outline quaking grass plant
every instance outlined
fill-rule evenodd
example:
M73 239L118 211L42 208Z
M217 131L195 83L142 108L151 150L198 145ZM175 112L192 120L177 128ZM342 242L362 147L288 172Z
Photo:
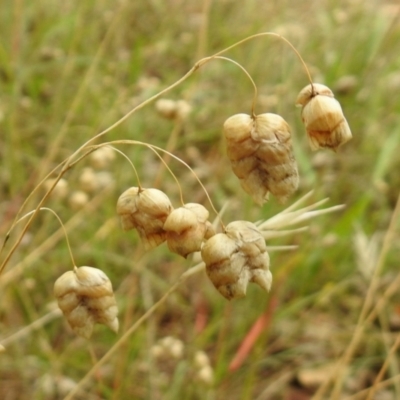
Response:
M245 297L249 283L255 283L268 292L273 284L269 253L276 248L267 245L271 239L304 231L306 227L292 229L292 225L298 224L320 215L341 209L343 205L320 209L327 199L306 206L310 193L271 218L254 222L239 220L229 222L223 221L223 213L214 207L212 199L201 180L186 162L156 144L134 140L122 139L97 143L100 139L142 108L159 99L156 110L165 117L176 120L187 118L189 106L184 102L175 102L161 98L210 62L224 61L232 63L241 69L253 85L254 95L250 114L237 114L227 118L223 126L227 153L232 169L244 191L259 205L266 203L271 195L284 204L299 187L299 174L293 151L290 126L280 115L267 112L256 116L257 87L247 70L235 61L221 55L226 52L253 39L267 36L276 38L287 44L295 52L303 66L309 83L301 90L295 103L300 107L311 150L328 149L336 150L351 138L351 132L338 101L328 87L313 82L307 66L293 45L282 36L272 32L266 32L248 37L213 55L199 60L181 79L134 108L118 121L83 144L72 154L49 173L35 188L24 202L6 236L1 250L4 255L0 270L2 274L38 213L42 211L51 211L65 228L56 212L44 206L52 193L62 187L64 176L70 169L78 167L80 162L90 155L100 154L98 162L116 152L126 158L131 166L137 185L123 189L116 206L123 230L136 230L145 249L149 251L166 242L169 250L185 258L189 257L197 264L186 271L152 307L128 329L67 396L71 399L79 389L111 356L144 321L149 318L180 285L191 276L205 270L211 282L222 296L229 300ZM77 266L64 228L71 259L71 269L58 278L54 285L54 295L62 312L75 333L87 339L91 338L95 324L104 324L116 333L119 327L117 306L112 285L105 272L90 266ZM173 205L167 194L159 189L143 187L133 161L121 150L120 146L141 146L154 153L171 173L179 189L181 205ZM208 206L184 201L183 188L165 160L164 155L191 171L208 198ZM32 195L44 187L46 191L34 210L27 212L25 208ZM7 252L8 243L15 225L24 223L22 230ZM77 196L75 203L84 203L85 199ZM279 249L292 249L296 246L286 246ZM214 216L210 221L210 209Z

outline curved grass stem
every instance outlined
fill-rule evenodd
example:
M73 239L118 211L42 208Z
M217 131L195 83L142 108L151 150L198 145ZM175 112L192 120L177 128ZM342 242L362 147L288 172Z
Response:
M157 146L153 145L143 142L134 140L130 140L126 139L127 140L117 140L105 143L103 145L118 144L122 144L139 145L150 148L150 149L159 151L169 155L169 156L173 158L185 166L191 172L202 188L206 196L209 201L211 207L217 216L221 215L220 214L215 207L209 194L203 183L193 169L184 161L178 157L171 153ZM170 172L177 182L180 189L182 203L183 203L182 196L182 190L180 186L179 182L171 170L167 167Z
M72 261L73 267L77 266L76 265L73 255L67 231L61 219L58 215L53 209L46 207L40 207L38 211L48 211L50 212L56 217L60 224L65 236L69 253ZM28 217L35 213L38 210L34 210L30 212L29 212L17 220L14 226ZM11 231L7 232L7 236L9 236Z

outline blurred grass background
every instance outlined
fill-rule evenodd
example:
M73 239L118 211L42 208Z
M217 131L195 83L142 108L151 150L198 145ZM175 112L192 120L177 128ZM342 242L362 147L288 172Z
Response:
M290 123L301 179L300 187L291 203L313 188L315 201L328 196L331 204L346 204L346 210L311 221L309 231L270 244L299 244L297 252L271 252L271 268L275 282L269 296L251 284L246 298L227 303L203 275L188 280L103 368L77 398L94 399L313 399L335 361L343 354L352 338L399 192L400 90L400 8L396 2L351 0L287 1L180 0L55 2L47 0L2 0L0 18L0 234L4 237L23 201L46 174L90 138L122 117L126 112L182 77L198 59L212 54L252 34L267 31L279 33L291 41L304 58L315 81L332 87L345 112L355 138L337 152L310 152L295 100L298 93L309 81L291 48L275 38L257 38L224 54L245 66L260 89L256 113L276 112ZM35 221L0 279L0 343L7 343L5 353L0 354L0 398L5 399L62 399L118 338L104 327L98 325L90 344L74 335L65 322L54 313L53 283L71 264L65 240L55 217L43 212ZM168 252L165 245L144 255L135 232L123 233L115 212L116 199L127 187L138 185L132 169L118 154L111 164L101 167L102 185L89 190L93 160L85 159L66 174L66 191L55 192L46 205L58 213L66 225L77 264L101 268L113 282L119 306L122 333L158 299L192 263ZM223 221L267 219L284 208L273 199L260 209L242 192L230 169L223 145L222 124L229 116L241 112L249 113L253 94L251 84L240 69L220 59L209 63L165 97L188 102L193 110L181 126L160 117L152 104L139 111L101 140L135 139L171 149L197 171L218 209L230 201ZM353 396L372 384L385 360L390 364L382 379L399 377L399 358L387 357L400 329L398 285L384 298L384 294L398 276L399 235L397 231L378 278L374 301L388 299L376 317L367 325L355 353L345 371L341 398ZM137 167L143 186L162 188L176 205L180 202L176 184L153 154L143 147L119 146ZM174 161L168 163L180 180L186 202L200 202L209 207L204 193L191 174ZM264 314L268 322L241 366L234 370L228 366L253 325ZM165 336L172 336L183 345L183 354L159 357L151 350ZM200 377L194 357L199 350L206 353L213 370L212 381ZM400 384L396 380L375 392L375 399L400 399ZM70 197L80 189L88 194L87 204L79 209ZM49 320L19 336L14 334L49 314ZM44 192L40 189L23 211L34 209ZM16 240L21 223L13 232L5 250Z

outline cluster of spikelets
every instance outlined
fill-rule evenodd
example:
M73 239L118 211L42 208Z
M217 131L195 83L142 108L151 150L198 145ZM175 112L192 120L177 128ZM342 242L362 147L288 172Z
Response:
M293 232L279 230L285 227L315 216L320 213L334 211L337 207L312 212L316 207L321 206L322 202L294 211L294 205L269 220L255 224L247 221L235 221L228 224L222 232L216 233L214 227L208 220L209 213L202 205L193 203L186 204L179 208L173 209L172 205L166 194L157 189L132 187L124 192L119 198L117 204L117 212L120 217L123 229L127 230L136 229L145 248L151 249L166 241L171 251L186 258L190 254L199 252L206 269L206 273L217 290L228 300L244 297L249 283L256 283L264 290L269 291L272 283L272 275L269 269L270 261L265 240Z
M255 202L260 205L267 201L270 193L276 197L278 201L285 202L297 189L299 182L299 176L296 162L293 152L290 127L281 116L270 113L257 115L237 114L227 119L224 124L224 133L227 144L227 152L233 171L238 178L243 189L250 194ZM340 105L329 88L321 84L312 84L305 87L299 94L295 104L302 107L301 116L306 129L311 149L330 148L334 150L352 138L351 132Z
M124 192L119 198L117 204L117 212L120 216L122 224L124 230L136 229L146 249L150 249L166 241L170 251L185 257L196 252L200 252L210 279L222 295L229 299L245 296L248 283L253 282L257 283L266 290L270 288L272 277L269 271L269 257L266 251L266 245L261 233L254 224L244 221L231 222L222 233L216 233L212 224L208 221L209 213L203 205L192 203L185 204L181 207L174 209L166 194L157 189L148 189L133 187Z
M78 211L87 205L94 195L105 189L109 189L114 186L115 182L112 174L109 170L110 165L115 158L115 152L109 147L105 146L98 149L89 156L90 166L83 168L78 179L71 184L66 179L62 178L58 181L51 194L51 198L58 202L63 201L67 201L68 206L73 210ZM47 191L53 186L55 179L51 178L44 181L44 190Z
M60 308L74 332L85 338L90 338L92 334L94 326L97 323L106 325L116 333L119 327L118 314L118 310L111 283L109 279L101 270L87 266L83 266L65 273L56 280L54 287L54 293Z
M159 339L150 349L150 353L158 363L157 367L158 371L162 373L157 381L158 385L163 386L168 386L170 383L171 375L173 375L178 367L178 363L184 361L186 365L188 365L191 373L191 377L204 385L211 385L214 380L214 372L208 356L204 351L198 350L192 355L190 349L186 349L184 342L177 338L172 336L167 336Z
M322 202L295 211L296 203L271 219L256 224L246 221L231 221L219 234L209 220L209 212L202 204L188 203L174 209L166 193L154 188L131 187L120 196L117 203L117 212L124 230L136 229L145 249L149 250L165 242L171 251L185 258L194 253L200 254L209 278L217 290L228 300L244 297L249 283L255 283L268 292L272 283L272 275L269 269L270 261L265 240L293 232L280 230L285 227L313 217L321 213L335 211L340 206L314 211ZM270 192L282 203L297 189L299 180L297 165L293 153L290 128L283 118L276 114L266 113L258 115L237 114L227 119L224 124L224 133L227 145L227 152L233 171L238 178L243 189L260 205L267 201ZM60 307L73 330L85 338L90 338L95 323L104 324L114 331L118 330L118 312L110 280L102 271L89 267L75 267L73 271L67 272L56 281L54 291ZM335 150L351 138L351 132L339 103L329 88L320 84L310 84L303 89L298 96L296 104L302 107L301 114L312 150L327 148ZM162 104L173 117L179 110L178 104Z

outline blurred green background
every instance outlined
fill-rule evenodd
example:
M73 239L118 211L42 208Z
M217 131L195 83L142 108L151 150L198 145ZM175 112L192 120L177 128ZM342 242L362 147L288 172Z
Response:
M400 399L399 359L387 357L400 329L400 310L398 303L399 234L395 225L386 236L400 188L400 98L400 8L397 2L366 0L261 1L205 0L93 1L71 2L2 0L0 16L0 235L4 238L24 200L48 173L90 138L115 122L133 108L178 80L199 60L256 33L269 31L281 34L293 44L305 60L314 80L330 87L341 104L354 138L335 153L327 150L311 153L298 110L294 105L297 94L309 82L303 68L290 46L274 37L259 37L223 54L241 64L253 78L259 90L256 113L272 112L282 115L292 128L294 148L300 171L300 188L288 205L312 189L314 202L329 196L329 205L346 204L345 210L311 220L309 230L268 244L299 245L297 251L271 252L272 292L267 294L250 284L246 298L227 303L203 274L190 279L157 311L103 367L76 398L89 399L313 399L328 373L351 342L369 285L374 284L373 304L386 301L366 326L345 369L340 398L348 398L371 386L386 359L388 365L382 379L394 379L376 390L375 399ZM90 343L76 336L54 310L53 283L72 264L58 220L45 211L36 218L0 278L0 339L7 351L0 354L0 398L5 399L62 399L118 338L103 326L97 326ZM165 244L145 255L135 232L122 232L114 207L121 192L138 183L131 165L117 153L112 160L87 157L70 170L45 204L57 212L66 225L76 263L102 269L109 276L116 291L122 332L141 316L193 263L169 252ZM192 112L182 121L164 119L152 102L95 143L114 140L139 140L168 149L190 165L200 177L218 210L228 202L223 222L241 219L255 221L273 216L285 207L272 199L262 207L256 206L240 187L228 164L222 132L223 122L234 113L250 113L253 96L252 84L239 68L223 60L213 60L163 97L187 102ZM133 161L144 187L156 187L166 192L175 206L179 204L178 186L153 152L141 146L117 145ZM180 181L186 202L200 202L210 210L211 219L216 218L201 187L190 172L172 158L167 162ZM259 318L264 321L260 332L239 368L231 367L235 354ZM154 350L169 335L182 347L177 354ZM34 209L45 192L46 182L31 196L22 213ZM209 375L201 377L197 360L200 351L206 354ZM13 231L1 257L2 262L23 226L21 222ZM387 249L379 262L383 242ZM380 263L379 275L371 272ZM325 396L336 396L330 389Z

